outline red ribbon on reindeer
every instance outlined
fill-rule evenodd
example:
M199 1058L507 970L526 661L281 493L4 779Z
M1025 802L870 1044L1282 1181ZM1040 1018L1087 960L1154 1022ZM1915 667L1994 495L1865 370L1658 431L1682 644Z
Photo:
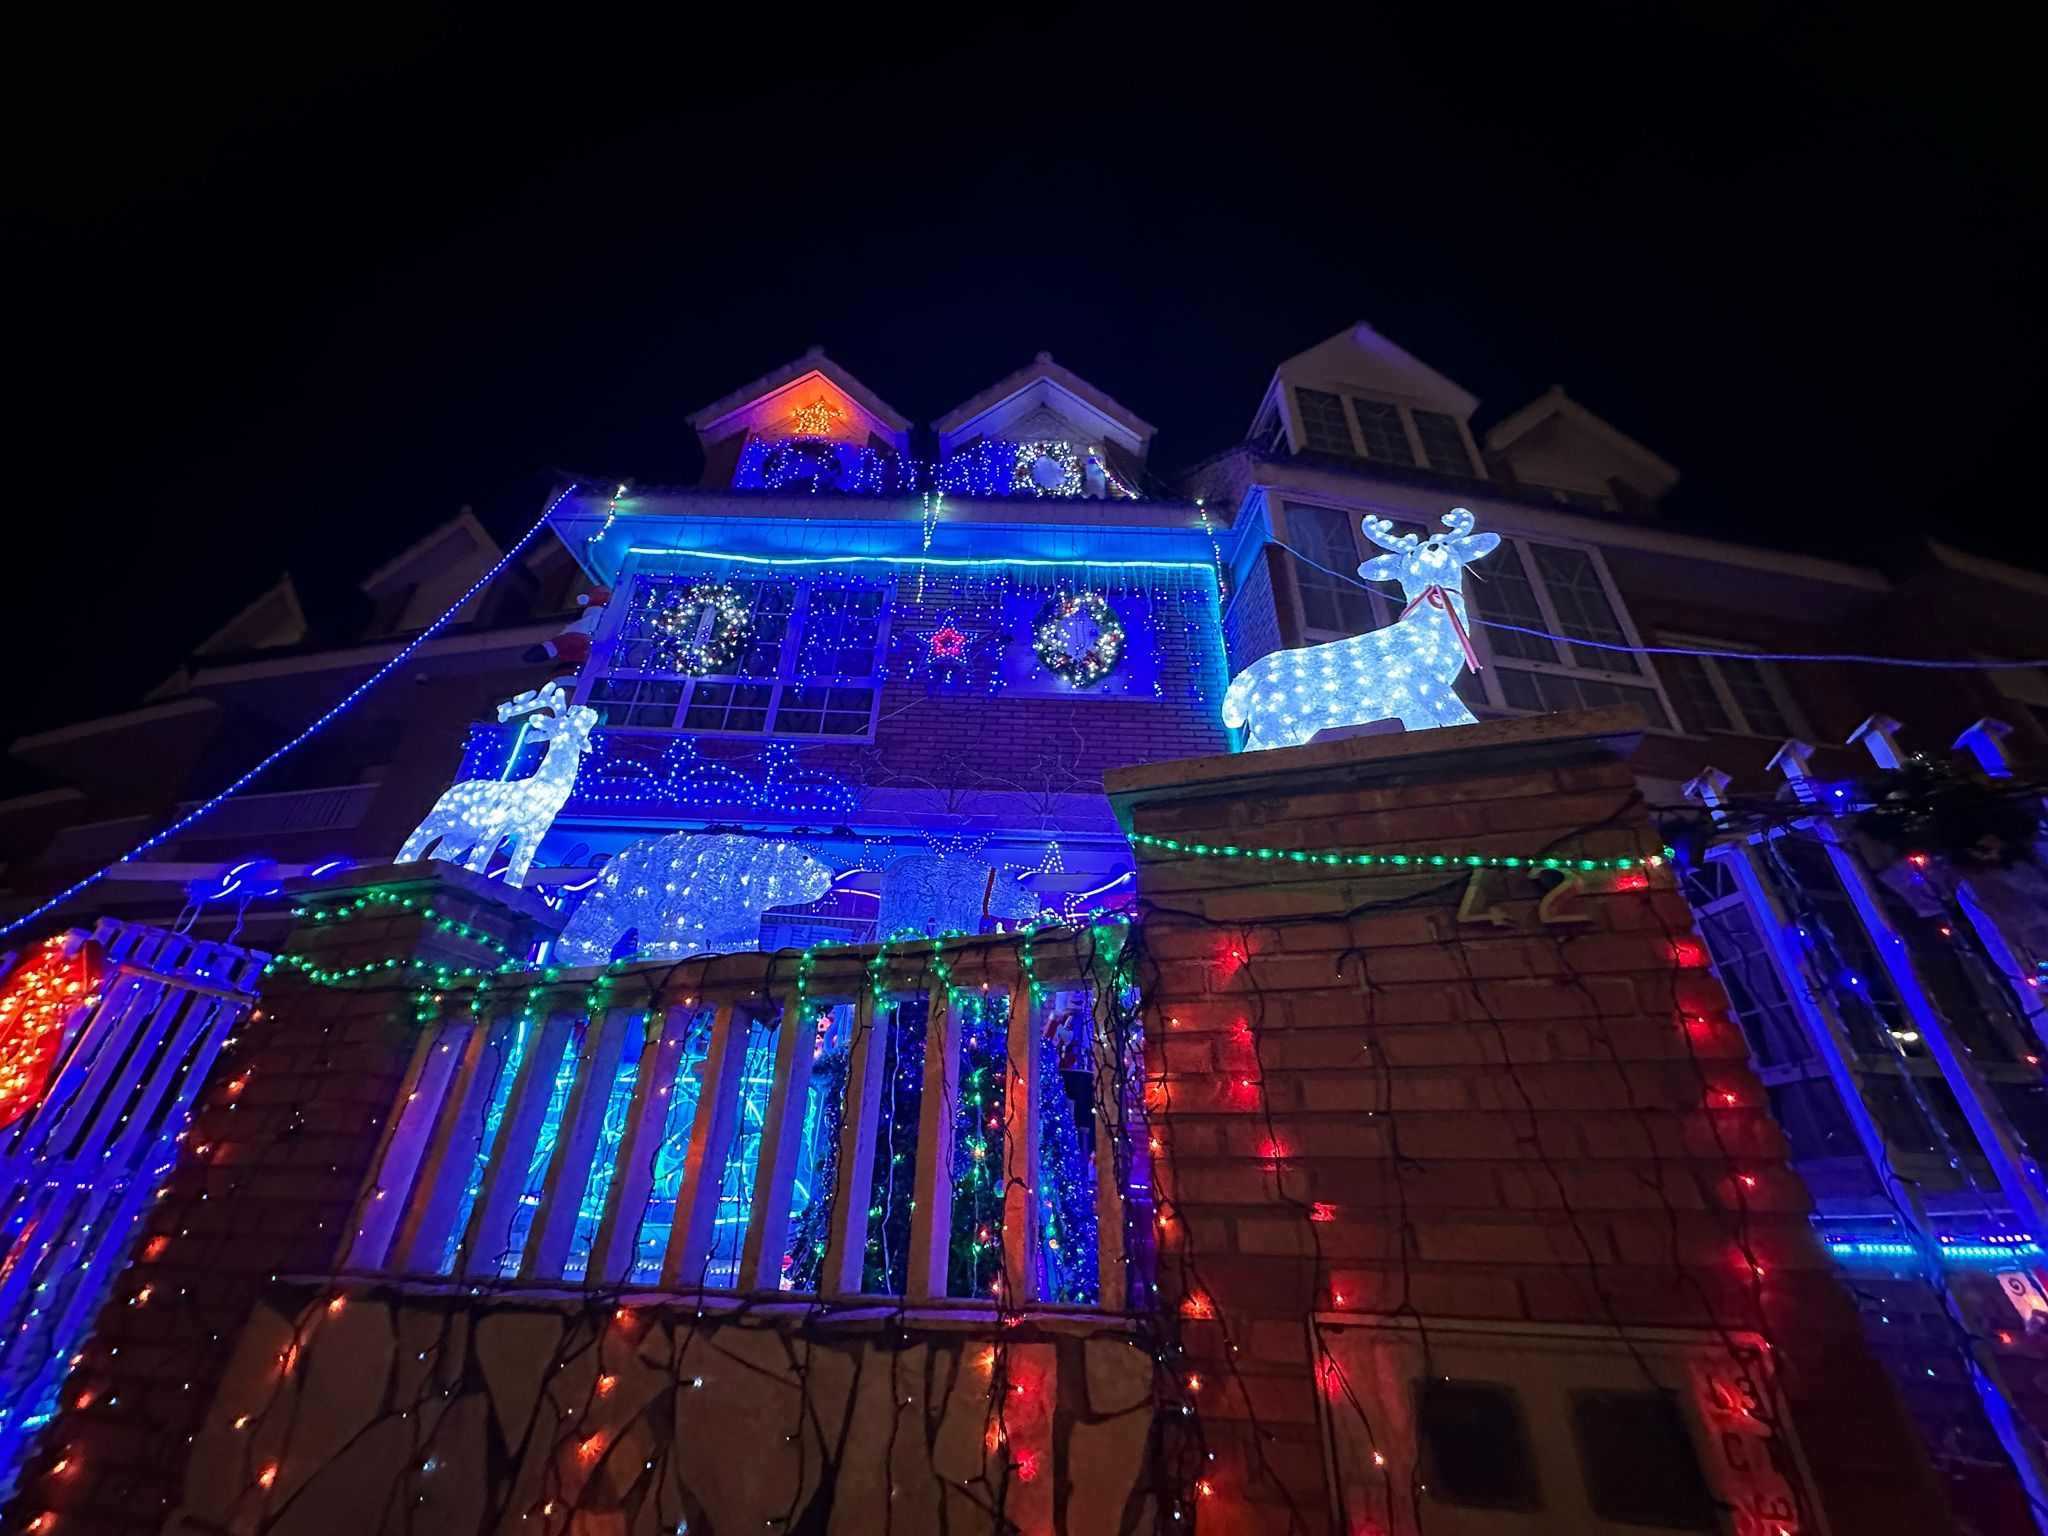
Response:
M1425 605L1442 610L1448 618L1471 671L1476 672L1482 668L1464 622L1452 601L1445 587L1440 584L1432 584L1402 610L1398 618L1404 620Z

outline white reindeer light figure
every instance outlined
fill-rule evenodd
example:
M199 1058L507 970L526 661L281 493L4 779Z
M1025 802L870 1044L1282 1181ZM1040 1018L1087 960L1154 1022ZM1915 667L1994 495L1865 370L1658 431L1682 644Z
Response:
M507 884L521 886L542 838L568 798L597 718L596 711L584 706L568 707L564 678L519 695L497 707L500 722L527 716L527 731L549 743L544 759L532 775L518 780L465 780L451 785L408 839L397 857L400 863L431 857L483 873L501 845L509 860L504 878Z
M1498 547L1498 533L1473 534L1473 513L1456 508L1441 519L1451 532L1420 540L1412 533L1393 538L1389 521L1368 515L1361 524L1368 539L1388 552L1358 566L1361 579L1398 581L1408 602L1397 622L1386 628L1328 643L1267 654L1232 678L1221 707L1226 726L1247 728L1244 751L1303 744L1324 729L1396 717L1408 731L1474 722L1474 717L1452 689L1464 667L1479 668L1466 623L1462 568Z

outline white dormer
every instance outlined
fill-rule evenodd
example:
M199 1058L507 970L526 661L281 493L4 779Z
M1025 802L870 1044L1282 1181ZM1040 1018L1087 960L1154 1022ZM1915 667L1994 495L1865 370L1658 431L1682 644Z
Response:
M1155 427L1042 351L1034 361L974 396L935 422L941 462L958 467L974 456L977 481L999 470L1000 485L978 486L982 493L1011 494L1010 480L1023 477L1017 488L1031 493L1101 496L1134 495ZM982 445L1017 445L1015 452L991 456Z
M1680 473L1661 457L1567 396L1561 386L1554 385L1542 395L1489 429L1485 440L1489 459L1508 479L1553 494L1559 501L1625 511L1646 511L1655 506L1677 481Z
M1280 363L1255 416L1250 440L1264 447L1434 471L1463 478L1484 478L1485 472L1468 424L1478 398L1362 322Z

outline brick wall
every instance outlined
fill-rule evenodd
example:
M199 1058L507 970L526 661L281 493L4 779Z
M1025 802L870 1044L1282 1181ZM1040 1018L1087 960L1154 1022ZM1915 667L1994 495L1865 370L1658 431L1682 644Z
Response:
M60 1407L7 1510L6 1530L128 1536L159 1530L183 1483L187 1445L213 1398L234 1339L276 1274L330 1269L414 1046L413 1009L403 990L346 991L318 987L281 968L264 981L262 1003L218 1061L197 1105L179 1160L140 1235L137 1259L118 1280L60 1400ZM324 967L347 966L399 953L467 965L494 958L402 909L387 917L373 909L346 923L300 927L292 946ZM521 944L544 909L523 893L439 865L380 867L376 883L431 896L441 914ZM322 901L346 899L350 885L331 881L320 888Z
M1152 993L1150 1059L1167 1305L1178 1309L1209 1451L1210 1509L1230 1532L1326 1528L1325 1415L1307 1317L1622 1331L1753 1329L1764 1334L1819 1503L1833 1532L1951 1528L1924 1454L1806 1222L1808 1205L1677 892L1668 877L1596 877L1554 896L1519 875L1334 878L1305 865L1189 857L1147 849L1140 858L1141 941ZM1118 814L1139 833L1246 845L1618 855L1655 848L1628 763L1630 711L1609 711L1348 741L1111 774ZM1395 1525L1406 1530L1407 1468L1393 1464Z

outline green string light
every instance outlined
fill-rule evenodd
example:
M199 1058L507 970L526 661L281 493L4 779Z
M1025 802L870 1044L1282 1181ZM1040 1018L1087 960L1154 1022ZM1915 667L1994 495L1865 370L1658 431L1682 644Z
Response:
M1601 858L1454 853L1390 853L1337 850L1302 850L1194 842L1133 832L1128 839L1134 846L1151 847L1193 856L1275 861L1324 866L1380 869L1489 868L1573 871L1621 871L1662 868L1675 856L1668 846L1656 855Z

